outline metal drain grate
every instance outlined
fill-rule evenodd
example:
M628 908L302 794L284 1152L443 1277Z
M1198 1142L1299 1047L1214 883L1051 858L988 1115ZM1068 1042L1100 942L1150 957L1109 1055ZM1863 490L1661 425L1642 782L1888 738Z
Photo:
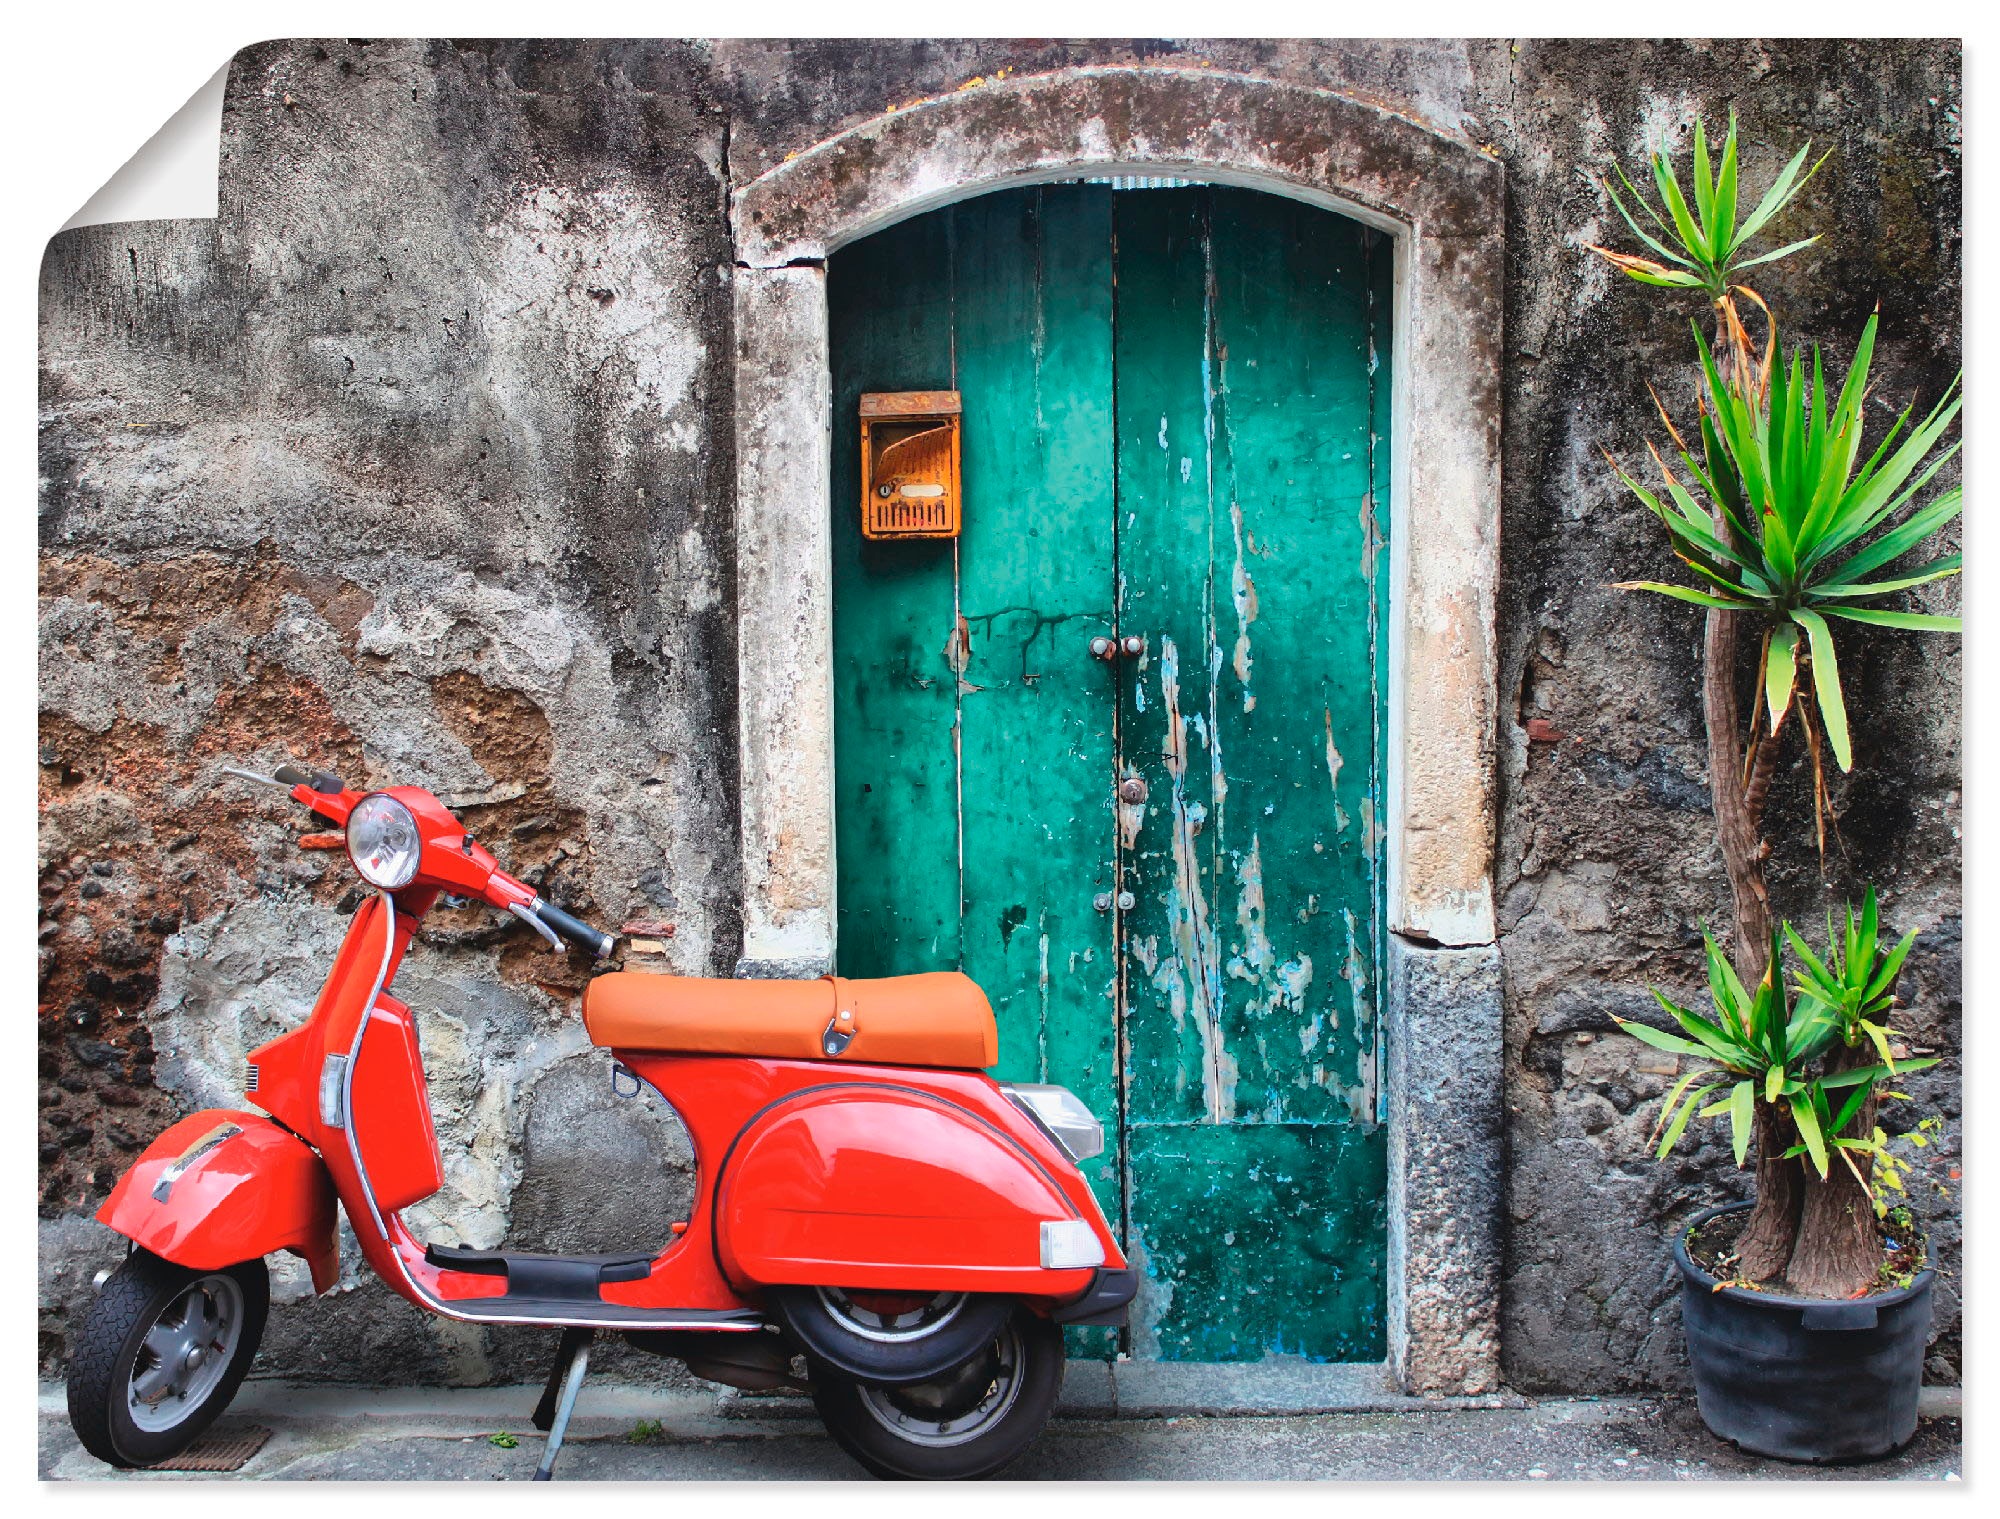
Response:
M167 1472L220 1473L236 1471L245 1465L269 1440L272 1431L260 1426L238 1426L222 1431L210 1430L179 1456L152 1466L151 1470Z

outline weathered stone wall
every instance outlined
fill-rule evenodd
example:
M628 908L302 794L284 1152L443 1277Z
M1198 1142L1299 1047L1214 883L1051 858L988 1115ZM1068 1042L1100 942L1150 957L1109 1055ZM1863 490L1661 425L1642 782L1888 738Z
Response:
M1595 449L1634 458L1655 429L1644 380L1684 407L1692 384L1682 308L1607 274L1580 247L1623 232L1592 177L1737 108L1753 187L1807 136L1837 151L1787 223L1826 229L1826 242L1757 282L1793 332L1846 350L1879 300L1883 399L1934 398L1958 363L1958 48L1936 43L840 43L278 43L241 55L227 91L220 220L79 229L51 243L43 280L43 1358L59 1364L65 1323L117 1243L86 1216L135 1148L180 1111L234 1100L242 1052L299 1019L353 902L345 870L290 848L287 809L217 776L221 763L274 764L288 750L365 780L414 779L450 798L507 860L604 922L658 922L673 969L726 974L739 949L728 191L857 120L983 78L1127 61L1215 68L1357 95L1495 152L1509 178L1499 889L1508 1027L1503 1365L1518 1387L1608 1391L1682 1375L1662 1239L1673 1220L1741 1185L1715 1145L1657 1165L1643 1145L1661 1078L1607 1017L1647 1007L1646 983L1695 994L1699 920L1726 921L1727 895L1706 809L1694 610L1607 589L1668 565L1652 521L1618 492ZM571 1010L575 975L518 928L448 913L405 973L423 1024L448 1180L416 1221L472 1243L598 1249L661 1237L687 1184L687 1155L667 1120L610 1103ZM1821 881L1799 772L1779 780L1773 877L1784 910L1804 917L1873 879L1895 924L1924 928L1912 991L1919 1042L1958 1045L1958 657L1956 641L1886 633L1842 646L1851 702L1870 714ZM425 1320L372 1281L311 1301L298 1271L283 1282L264 1365L298 1375L478 1380L532 1376L542 1343ZM1925 1189L1918 1199L1956 1273L1956 1205ZM1956 1276L1940 1296L1940 1376L1955 1381ZM1957 1079L1941 1071L1910 1087L1957 1121ZM1938 1181L1956 1161L1956 1139L1932 1152Z
M44 278L43 880L45 904L43 1200L68 1305L106 1248L76 1219L167 1116L236 1099L243 1052L301 1018L356 898L344 860L290 848L291 807L217 774L223 762L269 767L290 751L364 782L415 781L444 795L517 871L593 919L657 922L674 969L725 973L737 954L730 457L727 256L719 188L724 126L687 47L326 43L254 48L235 63L226 102L220 222L84 229L52 243ZM573 1011L577 971L481 909L444 913L413 961L448 1180L421 1220L470 1243L608 1248L665 1238L688 1193L683 1142L584 1118L607 1094ZM277 1315L267 1365L333 1376L532 1376L521 1341L425 1320L374 1282Z

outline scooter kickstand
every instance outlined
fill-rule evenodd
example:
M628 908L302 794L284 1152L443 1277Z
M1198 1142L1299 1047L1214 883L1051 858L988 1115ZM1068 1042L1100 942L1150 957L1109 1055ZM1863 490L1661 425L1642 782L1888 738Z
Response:
M531 1481L549 1481L566 1432L576 1399L587 1374L590 1346L595 1334L594 1328L568 1328L562 1332L554 1365L533 1418L534 1425L548 1434L542 1459Z

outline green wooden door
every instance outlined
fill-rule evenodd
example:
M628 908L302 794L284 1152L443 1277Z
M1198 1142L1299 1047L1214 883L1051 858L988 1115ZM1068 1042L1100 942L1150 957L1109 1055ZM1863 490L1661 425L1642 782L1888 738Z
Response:
M1126 1344L1138 1356L1193 1360L1379 1360L1383 1356L1384 1142L1380 1116L1382 702L1390 244L1357 224L1288 200L1216 187L1129 189L1085 183L991 194L900 225L836 254L829 277L835 409L833 518L839 970L852 977L958 967L982 982L1000 1018L1002 1077L1062 1081L1117 1130L1104 1156L1084 1167L1147 1279ZM859 533L856 407L863 391L957 389L963 396L964 533L956 542L865 542ZM1088 654L1095 635L1138 636L1144 653L1108 664Z

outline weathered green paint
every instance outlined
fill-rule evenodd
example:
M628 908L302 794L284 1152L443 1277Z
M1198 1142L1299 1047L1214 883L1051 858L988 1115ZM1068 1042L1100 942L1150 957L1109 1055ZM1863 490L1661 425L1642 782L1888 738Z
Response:
M1376 393L1385 386L1388 247L1364 229L1281 198L1209 188L1123 197L1117 220L1120 629L1146 638L1146 661L1127 673L1120 762L1150 788L1146 803L1123 809L1128 885L1138 900L1125 926L1130 1230L1158 1284L1147 1349L1164 1358L1255 1359L1270 1351L1346 1360L1381 1356L1383 1136L1376 1123L1381 958L1377 816L1381 760L1376 603L1387 565L1373 504Z
M1129 1137L1129 1167L1136 1211L1143 1209L1148 1285L1132 1333L1132 1354L1145 1359L1252 1362L1272 1353L1343 1362L1383 1359L1381 1234L1387 1153L1376 1132L1350 1124L1192 1124L1137 1125Z
M927 218L902 229L895 243L876 238L856 246L844 259L851 273L829 291L830 342L842 361L834 375L833 491L832 553L837 568L834 650L837 854L841 970L852 977L954 967L960 956L955 691L944 648L954 626L956 545L953 541L869 542L860 536L858 398L862 391L952 388L951 288L935 279L903 279L906 266L937 267L949 263L950 221Z
M831 268L836 411L835 616L841 970L860 975L960 965L986 987L1000 1017L1003 1075L1065 1082L1120 1130L1091 1179L1151 1280L1130 1340L1135 1353L1180 1360L1381 1357L1384 1139L1376 1119L1380 978L1381 613L1384 608L1389 244L1354 224L1293 202L1232 190L1054 186L990 195L902 225L840 253ZM862 390L948 387L964 394L965 531L957 546L861 543L853 407ZM1092 635L1115 631L1144 638L1144 656L1109 667L1086 653ZM1099 913L1092 897L1123 887L1136 897L1130 913ZM1115 802L1119 779L1144 781L1145 802Z

